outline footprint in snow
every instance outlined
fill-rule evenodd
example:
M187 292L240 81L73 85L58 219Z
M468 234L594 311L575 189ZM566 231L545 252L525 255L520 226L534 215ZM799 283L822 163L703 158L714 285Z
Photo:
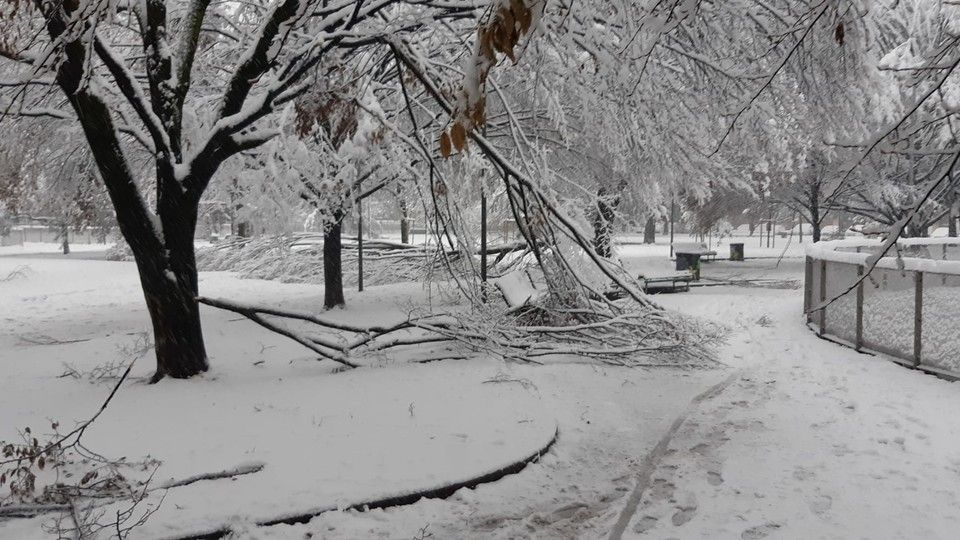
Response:
M677 506L677 512L672 516L671 520L674 526L681 526L692 520L697 511L698 507L696 499L691 493L685 497L684 502L680 505Z
M676 526L681 526L687 523L695 516L697 508L695 507L682 507L684 508L679 508L677 512L673 515L671 519L672 523Z
M723 484L724 480L722 476L719 472L713 471L708 471L707 476L707 480L709 484L713 486L717 486Z
M816 476L815 472L801 466L799 466L794 469L793 476L795 480L801 481L805 481L810 479Z
M781 527L781 525L777 523L767 523L765 524L749 528L745 530L741 533L741 539L746 540L758 540L766 537Z
M655 517L647 515L643 517L634 525L633 530L636 533L642 534L648 531L656 526L658 519Z
M818 495L808 501L808 505L813 513L819 515L829 511L832 507L832 497L828 495Z

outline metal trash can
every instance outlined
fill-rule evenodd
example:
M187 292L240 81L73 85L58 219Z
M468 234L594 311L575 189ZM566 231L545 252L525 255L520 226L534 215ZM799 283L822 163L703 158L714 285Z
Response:
M729 245L730 251L729 261L744 261L744 243L730 243Z
M699 280L700 274L700 253L694 253L676 252L676 271L689 270L694 276L694 280Z

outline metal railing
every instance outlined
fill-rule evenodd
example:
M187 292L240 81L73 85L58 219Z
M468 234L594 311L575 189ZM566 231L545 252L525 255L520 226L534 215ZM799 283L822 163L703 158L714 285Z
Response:
M882 353L897 362L934 373L960 379L960 238L944 239L904 239L897 243L895 255L882 258L866 278L857 283L868 265L867 257L879 250L880 242L868 240L824 242L808 247L805 267L804 310L808 323L819 335L835 339L856 349ZM834 301L821 309L817 309L836 297Z

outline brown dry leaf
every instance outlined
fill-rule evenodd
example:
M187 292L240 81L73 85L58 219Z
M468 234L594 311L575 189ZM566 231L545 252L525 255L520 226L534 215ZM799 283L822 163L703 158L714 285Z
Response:
M466 147L467 139L466 131L461 123L457 122L453 126L450 133L453 146L459 151L462 151Z
M445 130L440 137L440 149L441 155L445 158L450 156L451 152L451 141L448 134Z

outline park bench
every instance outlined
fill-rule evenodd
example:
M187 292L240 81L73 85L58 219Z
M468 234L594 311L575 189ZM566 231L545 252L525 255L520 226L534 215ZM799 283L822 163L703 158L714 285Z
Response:
M694 275L689 272L684 272L667 276L655 276L651 277L639 276L644 292L650 294L668 292L686 292L690 290L690 284L694 279Z

